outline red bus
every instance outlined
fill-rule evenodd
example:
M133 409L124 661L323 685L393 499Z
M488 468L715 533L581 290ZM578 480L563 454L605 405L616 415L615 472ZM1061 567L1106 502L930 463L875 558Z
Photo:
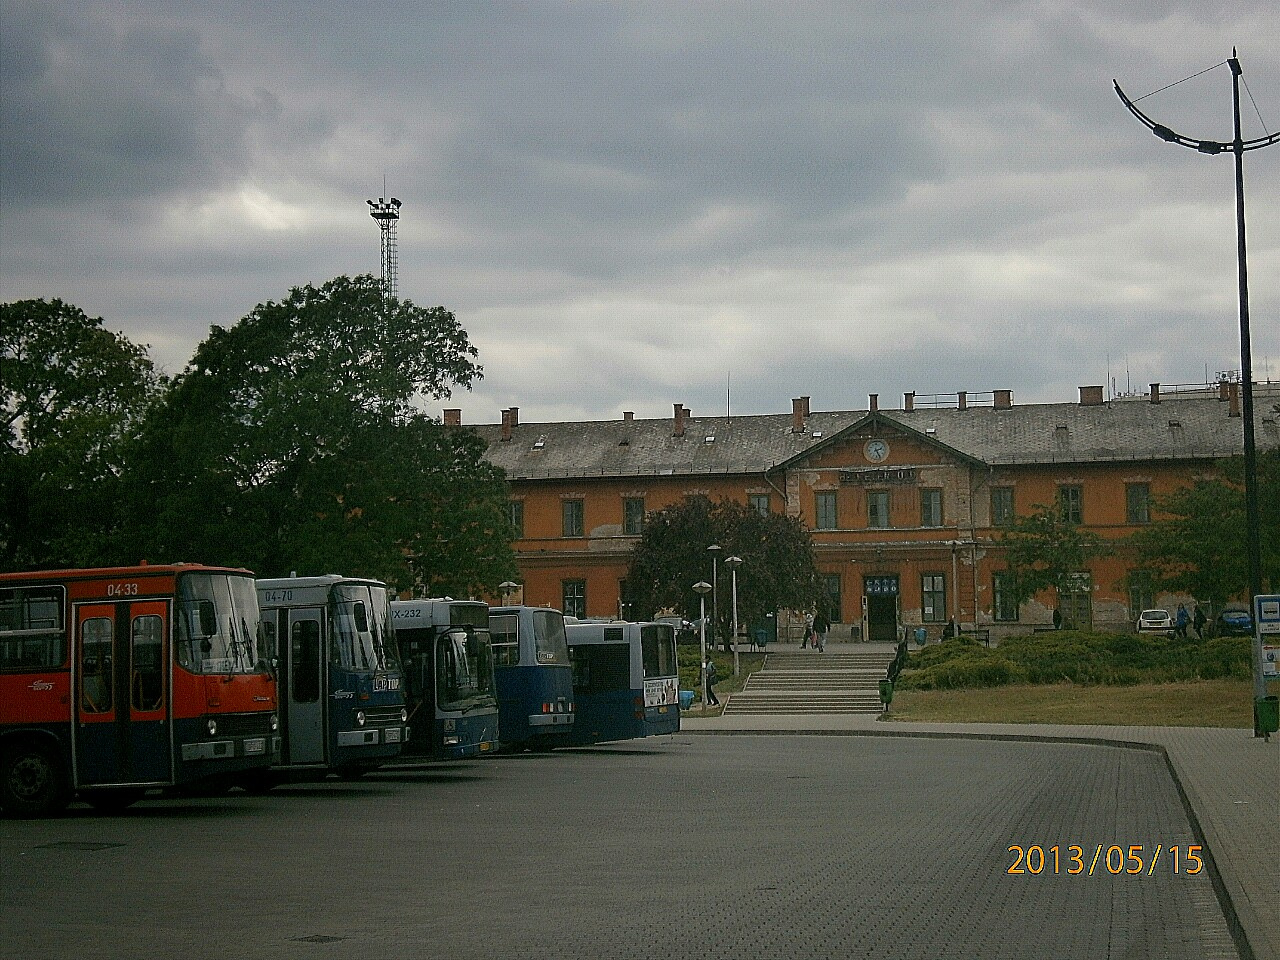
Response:
M35 816L56 812L76 796L103 810L131 805L150 788L229 784L277 761L280 749L275 679L263 655L255 579L250 571L188 564L0 574L0 807L11 816Z

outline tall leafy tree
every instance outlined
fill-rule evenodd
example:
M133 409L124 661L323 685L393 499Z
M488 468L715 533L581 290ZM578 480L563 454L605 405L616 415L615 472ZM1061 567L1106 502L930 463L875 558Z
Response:
M265 576L333 572L375 576L403 589L473 591L492 587L515 571L504 520L506 493L502 473L482 460L483 447L472 435L441 426L418 409L421 397L442 398L481 377L475 350L455 316L443 307L424 308L385 296L379 279L366 275L296 288L283 301L261 304L229 330L215 327L178 380L140 443L134 489L138 513L155 521L138 526L147 532L145 547L158 555L244 565Z
M822 599L810 535L797 519L777 514L762 515L743 504L725 499L714 503L703 497L693 497L646 516L643 532L630 560L628 581L633 617L649 618L665 610L677 611L688 619L698 618L701 607L693 583L712 580L712 562L706 547L714 543L722 546L720 560L737 555L743 561L738 573L739 624L755 621L781 609L808 609ZM731 632L730 573L723 562L719 563L720 618L717 633L728 645Z
M1156 584L1170 590L1187 593L1217 609L1228 600L1246 595L1248 588L1245 506L1243 484L1243 458L1235 458L1220 462L1221 478L1197 481L1157 501L1154 521L1132 538L1141 566L1152 574ZM1280 450L1261 451L1257 458L1258 497L1261 525L1262 569L1265 590L1273 592L1280 588Z
M0 567L11 569L88 565L125 562L116 539L120 474L124 465L126 441L136 429L163 384L144 348L105 328L104 321L58 299L13 301L0 306L0 405L3 411L3 444L0 450Z
M1036 505L1032 513L1018 517L1006 528L1003 540L1012 596L1020 604L1051 588L1059 595L1068 589L1072 575L1088 571L1091 559L1109 554L1111 546L1098 535L1067 519L1059 505Z

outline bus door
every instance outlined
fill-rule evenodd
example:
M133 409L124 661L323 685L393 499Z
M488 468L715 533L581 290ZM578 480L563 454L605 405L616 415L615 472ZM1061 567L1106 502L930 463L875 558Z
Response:
M286 715L288 763L293 764L323 763L325 759L324 691L326 687L325 674L327 659L322 641L323 609L317 608L294 608L288 610L286 688L280 692Z
M168 660L168 605L166 601L142 600L113 603L88 604L77 607L75 651L77 672L75 746L78 785L169 782L172 778L172 729L169 721Z

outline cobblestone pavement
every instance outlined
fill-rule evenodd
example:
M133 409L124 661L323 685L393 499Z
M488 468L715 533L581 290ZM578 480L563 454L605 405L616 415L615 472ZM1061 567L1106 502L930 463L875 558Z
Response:
M904 723L834 716L821 717L692 719L685 724L688 731L852 734L913 737L1004 738L1027 741L1092 741L1158 748L1162 751L1220 875L1221 895L1238 925L1235 939L1247 941L1244 953L1262 960L1280 960L1280 806L1280 736L1266 742L1245 729L1221 729L1080 725Z
M274 957L621 958L1161 958L1236 957L1207 869L1192 876L1194 831L1160 753L1076 744L849 736L702 736L684 733L637 744L392 770L356 782L294 785L263 797L145 802L124 816L103 817L81 808L50 822L0 821L0 955L25 958ZM1018 875L1011 844L1046 851L1024 855ZM1134 845L1142 845L1140 873L1128 858ZM1176 873L1169 851L1182 851ZM1165 853L1149 870L1156 845Z

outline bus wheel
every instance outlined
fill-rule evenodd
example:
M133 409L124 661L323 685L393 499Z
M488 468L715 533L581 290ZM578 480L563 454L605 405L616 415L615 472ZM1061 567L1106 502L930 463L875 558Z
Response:
M60 811L69 802L69 793L63 771L51 753L37 744L22 744L5 753L0 762L0 807L16 817L44 816Z
M145 795L145 790L136 788L113 789L81 791L81 799L100 812L109 814L123 811L137 802Z

